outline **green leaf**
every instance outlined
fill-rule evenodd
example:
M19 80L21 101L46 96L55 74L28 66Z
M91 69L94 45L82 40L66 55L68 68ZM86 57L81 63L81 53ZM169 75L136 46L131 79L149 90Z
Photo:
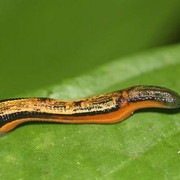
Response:
M180 128L179 113L167 113L171 111L153 111L147 110L137 112L128 119L120 123L109 125L92 125L86 124L80 125L62 124L40 123L33 123L20 126L13 131L0 138L0 155L1 159L0 168L0 179L93 179L180 179L179 169L180 163ZM24 95L25 96L40 96L64 99L72 99L79 98L123 88L130 86L143 84L164 86L174 90L179 91L180 63L180 45L177 45L160 49L129 57L121 58L99 67L94 70L86 74L69 80L65 80L60 84Z
M0 64L1 68L0 73L1 81L0 98L8 98L28 90L35 90L51 84L56 84L65 79L74 77L92 69L97 66L119 57L125 56L151 48L180 41L179 32L179 18L180 0L153 0L149 1L139 0L133 0L129 1L125 0L55 0L25 0L0 0Z

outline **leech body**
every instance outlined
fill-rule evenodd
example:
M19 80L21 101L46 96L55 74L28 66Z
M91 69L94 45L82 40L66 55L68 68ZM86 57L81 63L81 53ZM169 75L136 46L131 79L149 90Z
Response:
M9 131L13 129L20 124L25 122L34 121L45 121L49 122L70 123L113 123L121 121L125 119L131 115L134 111L138 109L154 107L157 108L180 108L180 96L175 92L165 88L153 86L136 86L125 89L106 94L92 97L84 99L80 99L75 101L65 101L46 98L21 98L17 99L7 100L0 101L0 133L4 133Z

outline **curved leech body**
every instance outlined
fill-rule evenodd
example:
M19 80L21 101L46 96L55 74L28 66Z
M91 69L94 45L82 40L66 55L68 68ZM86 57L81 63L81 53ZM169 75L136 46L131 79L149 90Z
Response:
M80 99L75 101L65 101L46 98L25 98L8 100L4 100L0 102L0 133L4 133L11 130L20 124L24 122L33 121L44 121L66 123L113 123L121 121L131 115L137 109L154 107L161 108L180 108L180 96L175 92L165 88L153 86L136 86L130 88L103 95L96 96L84 99Z

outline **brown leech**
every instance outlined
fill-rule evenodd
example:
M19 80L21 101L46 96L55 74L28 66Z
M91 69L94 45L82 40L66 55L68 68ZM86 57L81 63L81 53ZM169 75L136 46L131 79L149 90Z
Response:
M102 95L92 97L73 101L65 101L53 99L45 98L20 98L16 99L4 100L0 102L0 133L4 133L9 131L13 129L20 124L25 122L34 121L58 122L61 123L115 123L123 120L130 116L134 111L138 109L155 107L156 108L180 108L180 96L175 92L171 90L161 87L153 86L135 86L129 88Z

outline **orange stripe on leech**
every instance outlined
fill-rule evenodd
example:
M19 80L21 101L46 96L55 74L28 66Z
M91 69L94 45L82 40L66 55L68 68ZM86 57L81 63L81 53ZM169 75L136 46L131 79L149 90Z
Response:
M61 116L53 115L53 113L51 118L47 117L46 119L45 117L41 118L28 118L15 120L6 124L0 128L0 133L4 133L10 131L19 125L26 122L40 121L45 122L49 122L66 123L78 124L85 123L111 123L119 121L121 121L117 119L117 115L119 118L119 112L122 117L123 113L121 112L115 111L113 112L112 112L105 114L81 116Z
M139 109L146 108L153 108L151 107L158 108L165 108L166 106L160 102L152 101L148 100L150 101L144 101L132 103L126 104L126 106L120 108L119 110L104 114L99 114L95 115L85 116L73 117L73 120L70 120L71 117L64 117L67 119L63 122L68 123L115 123L123 120L130 116L134 111Z
M26 119L18 119L20 120L15 120L4 125L0 128L0 133L5 133L9 131L10 131L16 127L20 124L21 124L29 120Z
M53 113L51 117L44 118L46 117L40 118L28 118L16 120L6 124L0 128L0 133L4 133L9 131L13 129L20 124L25 123L23 122L38 121L50 122L65 123L110 123L115 123L123 120L130 116L134 111L138 109L155 107L158 108L163 108L167 107L163 104L162 103L150 100L148 101L142 101L130 103L127 105L126 103L126 106L122 107L118 110L111 112L103 114L75 116L61 116L53 115Z
M166 108L167 106L161 102L160 102L153 100L149 100L145 101L132 102L128 103L131 104L129 106L135 110L145 108Z

